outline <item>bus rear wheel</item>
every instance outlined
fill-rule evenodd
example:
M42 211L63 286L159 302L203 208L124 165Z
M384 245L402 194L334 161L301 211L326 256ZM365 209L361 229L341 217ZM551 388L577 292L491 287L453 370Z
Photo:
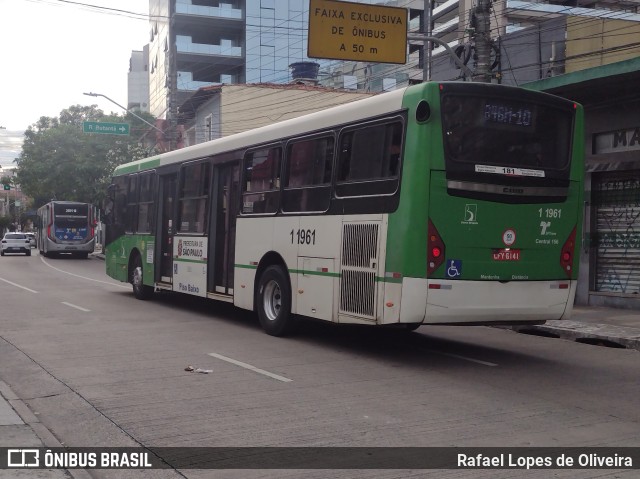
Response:
M142 264L140 256L136 256L134 260L133 266L131 272L131 276L130 281L132 285L134 295L137 299L142 300L148 300L152 295L154 290L151 286L144 285L143 280L143 271Z
M284 269L278 265L273 265L266 268L259 278L256 308L261 326L267 334L274 336L284 336L290 333L293 329L295 325L295 320L291 313L291 290L288 279Z

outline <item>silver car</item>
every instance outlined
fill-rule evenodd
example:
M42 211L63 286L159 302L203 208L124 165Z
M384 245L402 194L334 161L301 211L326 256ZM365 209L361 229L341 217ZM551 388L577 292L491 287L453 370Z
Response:
M27 233L23 233L26 235L30 242L30 246L33 248L37 247L35 234L30 232L25 232Z
M7 253L24 253L28 256L31 256L31 242L25 233L6 233L0 244L0 255L4 256Z

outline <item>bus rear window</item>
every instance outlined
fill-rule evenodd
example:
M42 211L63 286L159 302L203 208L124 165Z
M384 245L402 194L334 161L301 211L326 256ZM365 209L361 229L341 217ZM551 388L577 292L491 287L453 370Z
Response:
M446 159L459 163L479 165L492 165L527 168L542 172L550 170L565 170L569 164L570 156L572 121L572 112L539 103L523 102L513 99L447 94L442 99L443 137Z

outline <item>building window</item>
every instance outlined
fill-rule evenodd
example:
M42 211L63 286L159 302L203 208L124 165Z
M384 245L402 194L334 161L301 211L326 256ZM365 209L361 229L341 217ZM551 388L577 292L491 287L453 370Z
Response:
M209 141L213 139L213 117L212 115L208 115L205 119L204 137L205 141Z

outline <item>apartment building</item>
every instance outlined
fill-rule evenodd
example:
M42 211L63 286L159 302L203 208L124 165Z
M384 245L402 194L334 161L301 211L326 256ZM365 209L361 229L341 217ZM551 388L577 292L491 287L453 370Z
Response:
M128 74L128 92L127 109L136 109L142 111L149 111L149 74L148 70L149 60L149 46L145 45L141 51L132 51L130 62L130 66Z
M165 118L172 107L176 108L201 87L216 84L286 83L293 81L290 64L311 61L319 64L318 83L327 87L376 92L407 85L410 80L420 74L418 46L408 47L408 65L386 65L313 59L307 58L309 0L150 0L149 67L149 112L156 117ZM408 8L411 21L410 28L417 31L420 27L422 0L401 0L387 1L361 0L356 3L379 4Z

